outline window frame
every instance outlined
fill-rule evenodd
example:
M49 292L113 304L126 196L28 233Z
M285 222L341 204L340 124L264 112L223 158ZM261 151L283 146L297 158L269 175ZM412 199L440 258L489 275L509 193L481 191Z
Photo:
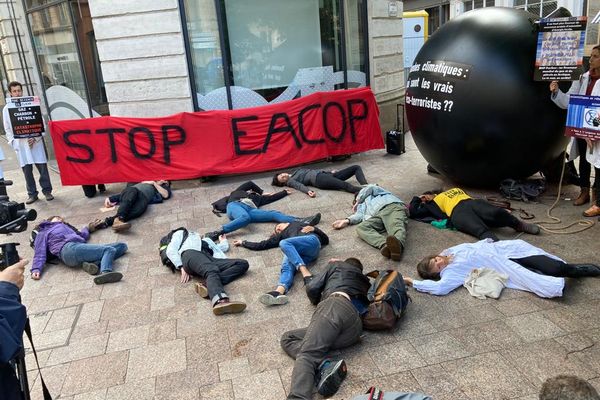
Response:
M217 20L223 77L227 98L228 109L233 110L233 100L231 92L231 84L233 80L233 73L231 61L231 53L227 27L227 17L225 9L225 0L214 0ZM194 94L197 89L192 56L192 50L186 16L186 0L178 0L186 57L189 80L192 91L192 98L193 106L195 111L203 111L199 108L197 96ZM340 69L343 73L344 79L343 86L344 90L348 88L347 52L346 43L346 18L347 0L339 0L340 48ZM368 28L368 9L367 0L360 0L358 4L361 9L361 16L356 23L361 24L364 34L362 39L364 50L364 56L366 60L364 69L366 86L370 85L369 41Z

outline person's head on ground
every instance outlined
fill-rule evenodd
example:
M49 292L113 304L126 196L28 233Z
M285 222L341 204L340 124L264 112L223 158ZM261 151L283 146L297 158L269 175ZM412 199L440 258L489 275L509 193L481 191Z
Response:
M440 273L449 263L449 257L440 255L430 255L423 258L417 265L417 271L419 275L422 279L435 280L440 280Z
M60 223L64 222L64 218L60 216L51 216L47 218L48 223L49 222L60 222Z
M9 93L11 97L21 97L23 96L23 92L22 85L19 81L13 81L9 83L8 87Z
M289 223L280 223L276 225L274 229L274 234L278 234L284 231L289 225Z
M361 271L363 271L363 266L360 260L354 257L350 257L344 260L345 263L357 268Z
M272 185L281 187L285 186L288 181L289 181L290 175L289 173L279 173L275 174L272 181Z
M424 192L419 196L422 202L424 202L433 201L433 200L438 194L442 193L442 190L440 189L434 189L436 190L432 190Z
M548 379L543 384L539 397L540 400L600 400L600 396L594 387L590 383L585 380L575 376L565 375L559 375Z
M165 188L169 188L171 186L171 182L167 180L158 180L156 181L158 185Z

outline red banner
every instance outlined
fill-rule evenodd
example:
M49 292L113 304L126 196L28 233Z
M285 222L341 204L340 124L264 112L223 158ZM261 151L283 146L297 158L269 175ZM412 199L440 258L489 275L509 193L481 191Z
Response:
M50 122L50 129L63 185L74 185L163 179L176 180L205 176L256 172L293 166L337 155L355 153L384 147L378 117L378 108L373 94L369 88L314 93L298 99L276 104L237 110L182 113L160 118L135 118L105 117Z

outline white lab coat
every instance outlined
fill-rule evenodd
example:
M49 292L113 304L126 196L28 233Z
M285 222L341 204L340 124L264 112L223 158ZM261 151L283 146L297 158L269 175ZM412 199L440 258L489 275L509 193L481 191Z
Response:
M559 90L555 94L551 94L551 100L558 106L564 109L568 108L569 100L571 94L585 95L589 80L589 72L583 73L578 81L573 81L569 90L566 94ZM600 141L592 141L591 153L589 146L585 156L588 162L596 168L600 168ZM578 152L574 137L571 140L569 152L569 159L572 160L577 158L577 156L581 156ZM600 79L595 83L590 96L600 96Z
M15 139L13 133L12 126L8 112L8 108L6 105L3 110L3 118L4 128L8 142L15 151L21 167L30 164L42 164L47 162L46 155L42 139L41 137L36 138L36 142L31 148L28 143L28 139Z
M562 261L561 259L542 250L522 240L507 240L492 242L489 238L475 243L464 243L445 250L441 255L452 255L451 263L440 272L441 277L440 281L426 280L414 280L413 285L416 290L436 295L444 295L461 286L469 275L472 269L485 267L509 276L507 287L510 288L532 292L541 297L549 298L562 296L565 280L562 278L543 275L533 272L510 260L537 255L544 255Z

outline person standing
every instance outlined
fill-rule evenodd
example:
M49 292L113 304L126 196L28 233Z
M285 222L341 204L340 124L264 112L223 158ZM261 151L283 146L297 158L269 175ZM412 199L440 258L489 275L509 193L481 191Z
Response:
M28 138L15 138L9 116L8 105L3 108L3 120L6 136L9 143L15 151L25 177L28 196L25 204L30 204L38 200L38 192L33 173L33 165L35 165L40 175L39 179L39 183L46 200L50 201L54 199L52 192L52 186L47 165L47 159L43 142L42 137ZM9 83L9 93L11 97L23 97L22 83L14 81Z
M577 206L588 204L591 200L592 204L590 208L584 212L584 216L592 217L595 216L600 216L600 200L598 194L600 187L600 141L593 141L589 139L579 138L572 138L569 153L569 158L574 159L579 156L579 166L580 184L581 192L573 204ZM593 96L600 96L600 84L598 84L600 76L600 45L596 45L592 50L589 62L589 71L581 75L579 80L573 82L567 93L562 92L559 88L557 80L550 83L551 100L560 108L567 109L571 94ZM595 179L591 199L590 196L590 177L592 164L595 168Z

